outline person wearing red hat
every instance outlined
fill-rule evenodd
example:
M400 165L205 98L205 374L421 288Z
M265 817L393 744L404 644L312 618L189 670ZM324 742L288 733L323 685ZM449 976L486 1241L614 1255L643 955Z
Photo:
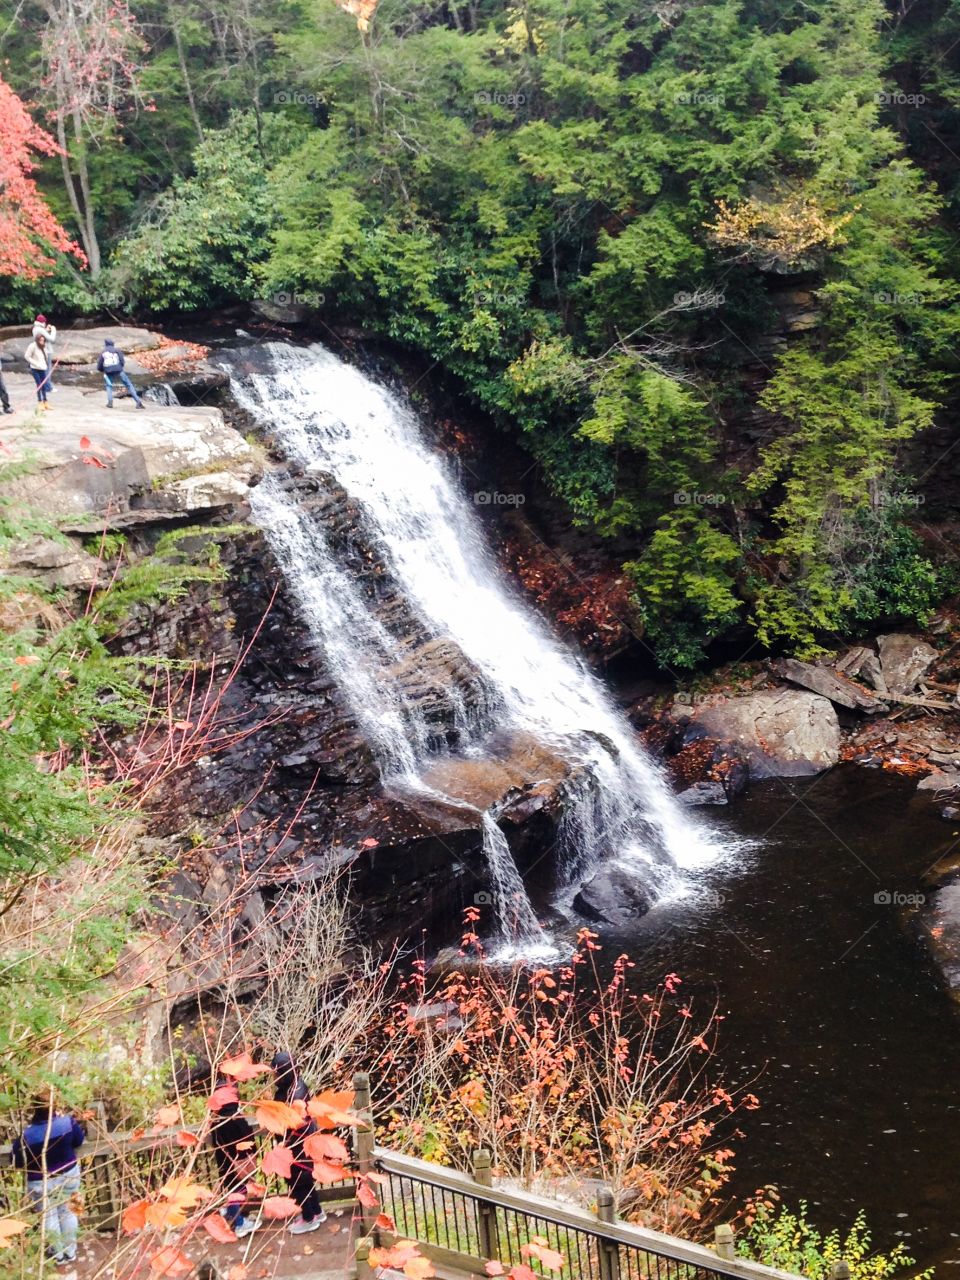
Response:
M41 334L45 340L45 348L47 360L48 376L46 382L46 389L48 393L54 390L52 382L52 373L54 365L54 347L57 337L57 329L55 325L49 322L43 314L37 314L33 325L32 334L34 343Z

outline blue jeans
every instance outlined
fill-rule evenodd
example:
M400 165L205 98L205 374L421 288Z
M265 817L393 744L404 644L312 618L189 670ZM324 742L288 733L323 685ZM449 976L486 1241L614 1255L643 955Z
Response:
M142 402L129 376L124 369L113 374L103 373L107 394L107 407L112 407L113 401L113 379L117 379L127 390L136 403L140 406Z
M35 382L37 390L37 400L42 403L46 401L50 384L49 375L49 370L40 370L31 368L31 372Z
M26 1183L28 1195L38 1213L43 1214L46 1243L51 1246L57 1255L72 1260L76 1257L78 1222L72 1202L80 1191L80 1167L76 1164L65 1172Z

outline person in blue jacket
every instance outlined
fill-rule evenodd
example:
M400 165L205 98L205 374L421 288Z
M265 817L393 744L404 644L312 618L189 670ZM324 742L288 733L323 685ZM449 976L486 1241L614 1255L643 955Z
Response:
M25 1169L28 1197L44 1218L44 1233L47 1244L58 1264L76 1261L78 1219L71 1202L79 1193L81 1184L78 1150L86 1138L85 1128L71 1115L56 1112L52 1090L35 1099L31 1121L12 1145L12 1161L15 1167Z
M97 368L103 375L107 394L107 408L113 408L113 379L117 379L128 391L139 409L143 409L144 405L129 376L125 370L125 358L122 352L117 348L113 339L107 338L104 343L104 348L98 359Z

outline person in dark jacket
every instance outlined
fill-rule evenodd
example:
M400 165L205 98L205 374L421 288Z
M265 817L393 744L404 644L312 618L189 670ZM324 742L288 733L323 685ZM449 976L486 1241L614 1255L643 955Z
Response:
M12 1163L26 1172L27 1194L34 1206L44 1216L44 1235L57 1263L61 1264L75 1261L77 1252L78 1218L70 1202L80 1193L80 1169L77 1151L86 1138L85 1129L72 1115L56 1112L52 1090L36 1098L31 1121L12 1145Z
M231 1097L214 1110L216 1117L212 1124L209 1137L226 1199L222 1211L222 1215L239 1239L249 1235L261 1225L260 1218L248 1219L243 1213L243 1202L249 1177L246 1169L254 1152L255 1138L253 1128L240 1112L239 1096L235 1086L224 1080L217 1085L218 1092L223 1088L230 1089Z
M300 1206L300 1214L289 1223L287 1230L294 1235L305 1234L318 1229L326 1220L326 1214L320 1204L312 1171L312 1161L304 1154L303 1145L306 1138L317 1131L317 1125L309 1117L302 1127L287 1135L286 1144L295 1154L290 1177L287 1181L290 1196ZM307 1102L310 1096L309 1088L301 1076L291 1055L285 1051L274 1055L271 1066L275 1074L275 1099L291 1105L297 1100Z
M104 343L104 348L98 359L97 368L103 375L107 394L107 408L113 408L113 379L117 379L128 391L139 409L143 409L144 405L129 376L125 370L125 358L122 352L117 348L113 339L107 338Z

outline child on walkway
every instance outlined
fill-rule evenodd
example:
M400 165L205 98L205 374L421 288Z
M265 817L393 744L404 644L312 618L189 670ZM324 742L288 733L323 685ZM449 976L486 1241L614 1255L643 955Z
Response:
M243 1205L247 1183L254 1172L255 1137L252 1127L239 1112L239 1096L235 1086L227 1082L221 1082L216 1090L219 1095L229 1092L230 1097L214 1109L216 1116L209 1135L226 1200L221 1213L238 1238L242 1238L256 1230L261 1225L259 1218L251 1220L244 1216Z
M78 1218L70 1202L81 1192L80 1171L77 1150L85 1140L85 1129L73 1116L56 1112L53 1090L48 1090L35 1099L31 1122L13 1142L11 1152L13 1166L26 1170L28 1197L43 1216L45 1240L58 1265L75 1261L77 1253Z
M308 1119L305 1124L287 1137L286 1144L294 1152L294 1160L290 1176L287 1180L290 1196L300 1206L300 1215L289 1223L287 1230L294 1235L306 1234L319 1228L326 1220L326 1214L320 1204L312 1171L312 1162L303 1151L303 1141L318 1130L316 1124ZM282 1052L275 1055L271 1063L275 1076L275 1099L290 1104L297 1100L308 1101L311 1094L289 1053Z

